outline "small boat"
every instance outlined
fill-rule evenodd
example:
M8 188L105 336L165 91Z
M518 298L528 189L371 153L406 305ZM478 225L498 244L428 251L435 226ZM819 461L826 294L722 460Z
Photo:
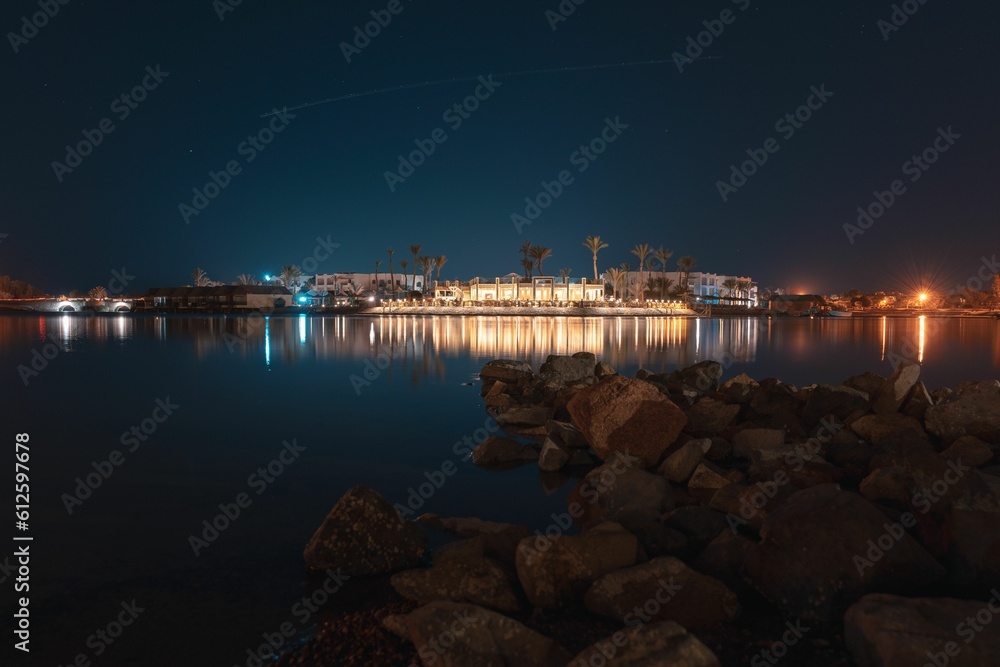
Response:
M832 317L852 317L854 312L849 311L831 310L826 313Z

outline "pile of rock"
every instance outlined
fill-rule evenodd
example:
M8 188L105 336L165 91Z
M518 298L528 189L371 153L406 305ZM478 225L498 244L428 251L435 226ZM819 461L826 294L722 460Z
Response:
M624 378L586 352L571 356L551 356L536 375L526 362L494 361L482 368L482 391L489 411L508 434L482 443L472 455L482 465L534 462L545 472L571 466L590 466L569 496L565 520L540 535L518 525L426 516L421 519L462 538L434 552L432 566L409 570L422 555L420 531L369 490L352 490L333 511L306 549L307 562L314 568L340 567L361 574L390 571L396 592L422 606L409 615L389 617L385 627L414 643L425 665L504 664L544 665L639 664L716 665L719 659L695 636L703 629L739 621L745 596L762 597L783 617L842 629L848 650L858 665L944 664L994 665L1000 656L1000 587L1000 381L972 382L930 393L919 380L919 365L902 362L888 379L867 373L838 384L796 387L774 379L758 381L742 375L722 383L722 366L710 361L666 375L640 371L635 378ZM551 640L510 617L536 609L560 609L568 605L620 622L623 629L573 657Z

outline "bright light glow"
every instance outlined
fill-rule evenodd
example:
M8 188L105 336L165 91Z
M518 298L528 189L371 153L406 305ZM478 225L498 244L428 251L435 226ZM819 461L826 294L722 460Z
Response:
M265 279L266 281L270 281L271 280L271 276L269 275L265 275Z
M923 292L919 294L918 298L921 303L925 303L928 298L927 292Z

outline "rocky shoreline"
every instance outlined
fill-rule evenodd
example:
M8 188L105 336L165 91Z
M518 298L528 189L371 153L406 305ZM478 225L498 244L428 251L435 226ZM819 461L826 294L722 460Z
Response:
M901 362L888 379L867 372L835 385L800 387L742 375L723 381L723 366L711 361L661 376L640 370L635 378L624 377L589 353L549 357L537 372L524 362L497 359L480 372L486 410L507 433L489 437L471 453L478 466L536 465L543 471L571 469L581 476L563 511L544 529L465 518L424 515L415 520L367 487L354 487L337 503L304 550L308 570L350 578L344 598L357 598L317 624L317 635L277 661L288 665L511 665L576 667L610 665L846 665L885 666L1000 665L1000 381L990 380L927 391L916 363ZM428 535L451 537L428 555Z

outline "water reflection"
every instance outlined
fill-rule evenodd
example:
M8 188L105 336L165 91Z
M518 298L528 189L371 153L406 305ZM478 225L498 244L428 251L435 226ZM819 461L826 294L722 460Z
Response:
M125 347L137 340L191 342L198 360L220 355L236 355L269 367L275 362L296 363L314 360L381 360L384 365L411 365L414 378L442 373L447 357L478 359L510 358L542 363L547 355L591 351L617 368L664 371L714 358L727 366L756 364L763 353L769 367L759 375L786 372L784 368L832 363L829 355L849 355L852 364L887 375L901 360L948 362L975 348L982 363L1000 367L1000 323L993 319L945 318L853 318L847 321L822 318L753 319L607 318L474 316L468 317L401 316L361 317L324 316L98 317L54 316L0 318L0 351L17 342L30 346L55 341L63 351L76 352L80 341L110 341Z

